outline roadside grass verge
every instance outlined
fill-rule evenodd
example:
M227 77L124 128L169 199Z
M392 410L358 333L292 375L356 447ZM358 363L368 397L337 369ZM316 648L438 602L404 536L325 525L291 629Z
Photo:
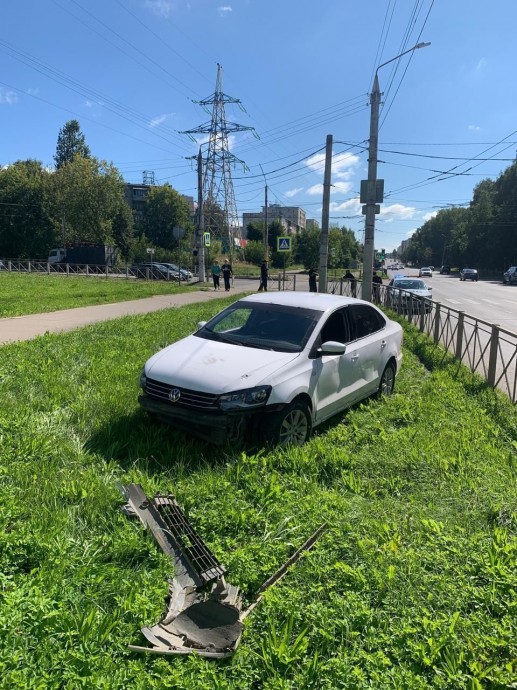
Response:
M78 307L97 305L137 299L164 294L176 294L192 289L173 282L154 280L150 281L120 278L107 278L100 276L78 276L7 273L0 272L0 318L48 312Z
M234 689L373 688L501 690L517 682L517 422L515 408L500 394L491 390L406 324L404 361L394 397L364 402L322 429L302 448L248 454L230 447L216 448L151 423L137 408L138 378L143 363L156 350L192 331L195 325L234 299L122 319L0 348L0 689L16 689ZM226 663L137 654L127 651L127 643L142 643L139 628L156 621L162 613L171 565L145 530L122 515L116 482L140 482L147 493L172 492L228 570L228 578L249 596L325 520L330 530L267 596L247 621L241 647Z

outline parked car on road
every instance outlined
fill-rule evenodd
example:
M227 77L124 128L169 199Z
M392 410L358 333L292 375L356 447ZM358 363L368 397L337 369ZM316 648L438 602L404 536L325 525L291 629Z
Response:
M443 265L440 269L440 274L449 274L450 272L450 267L447 265Z
M257 294L246 297L229 306L209 321L200 323L196 332L158 352L146 362L140 380L142 391L138 401L146 411L156 418L213 443L236 442L246 437L268 443L301 445L309 438L312 428L359 401L375 393L391 394L402 359L402 328L369 302L333 294L298 292L282 292L277 294Z
M419 277L432 277L432 269L429 267L423 267L419 269Z
M460 280L463 281L467 280L478 281L478 271L475 269L465 268L460 271Z
M503 283L508 284L513 284L517 283L517 266L513 266L503 273Z
M388 284L389 291L387 303L390 307L398 311L408 311L412 308L416 312L420 312L420 303L421 299L425 299L430 300L432 296L432 288L428 287L423 280L412 278L405 276L395 276ZM425 305L426 312L431 311L432 307L431 302L426 302Z
M177 265L173 263L168 263L162 262L162 265L167 267L170 270L181 276L181 280L189 280L193 278L193 275L191 271L185 268L181 268Z
M179 276L177 272L158 262L143 262L145 263L135 264L131 268L137 278L147 278L157 280L172 280L179 281Z

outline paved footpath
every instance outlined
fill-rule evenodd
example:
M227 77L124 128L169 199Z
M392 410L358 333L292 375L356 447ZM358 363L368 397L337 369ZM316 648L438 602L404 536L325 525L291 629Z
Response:
M237 279L230 293L226 293L223 289L216 291L212 289L195 290L175 295L162 295L130 301L70 309L46 313L20 316L0 319L0 345L23 340L28 340L47 333L54 333L72 330L103 321L130 315L136 315L173 307L179 307L187 305L225 297L244 292L256 291L258 284L257 280Z

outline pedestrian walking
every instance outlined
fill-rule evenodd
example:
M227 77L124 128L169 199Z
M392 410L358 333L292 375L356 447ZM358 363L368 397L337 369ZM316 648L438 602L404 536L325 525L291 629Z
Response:
M213 279L214 290L220 290L220 281L221 267L218 261L215 259L211 268L212 279Z
M233 273L231 265L227 259L223 263L221 270L223 276L225 291L230 291L230 283Z
M317 292L317 272L315 268L311 267L308 274L309 278L309 290L312 292Z
M259 286L258 291L263 291L261 290L267 291L268 287L268 266L267 261L263 261L261 266L260 275L261 277Z
M351 296L355 299L356 295L357 280L354 274L349 270L346 270L348 271L344 274L343 279L344 280L348 281L350 284L350 288Z

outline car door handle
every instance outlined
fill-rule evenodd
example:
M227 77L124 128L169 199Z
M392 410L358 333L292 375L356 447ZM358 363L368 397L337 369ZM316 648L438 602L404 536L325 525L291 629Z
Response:
M384 349L387 345L387 341L383 340L382 342L381 340L381 349Z
M350 358L351 361L353 362L359 359L359 354L353 354Z

